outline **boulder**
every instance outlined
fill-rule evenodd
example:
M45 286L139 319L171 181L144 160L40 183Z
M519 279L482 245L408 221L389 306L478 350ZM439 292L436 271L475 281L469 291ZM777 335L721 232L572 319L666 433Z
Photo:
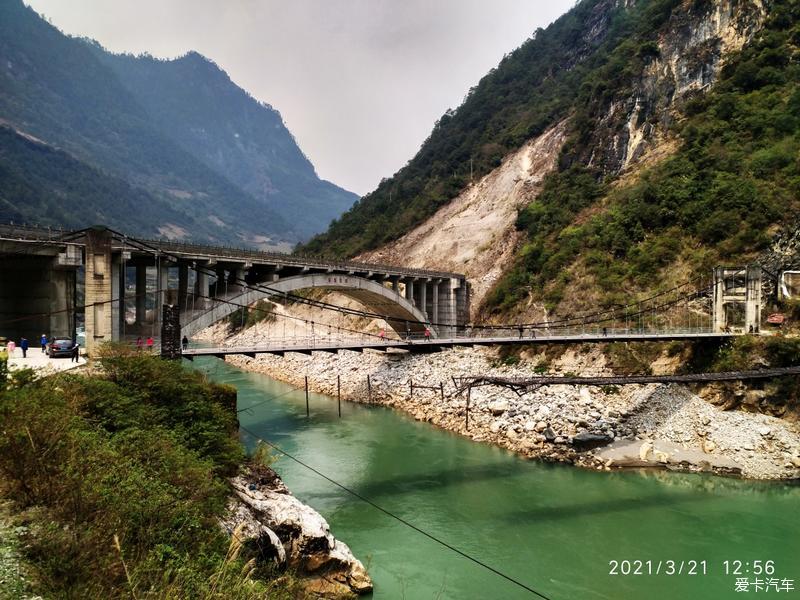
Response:
M500 400L489 403L487 407L490 412L495 416L500 416L505 412L509 410L509 403L504 400Z
M583 450L587 450L607 445L609 443L614 440L610 435L586 432L582 432L575 435L572 439L572 444L578 449Z
M553 442L555 441L557 437L554 431L551 427L546 427L543 432L543 434L548 442Z
M251 532L251 539L258 539L266 548L268 539L276 554L281 555L275 543L282 548L285 565L296 572L299 577L305 580L307 591L328 598L338 598L367 593L372 590L372 583L362 563L356 559L346 544L334 538L327 522L320 514L287 492L278 492L253 482L246 474L232 479L231 483L236 496L227 523L245 523L242 529Z

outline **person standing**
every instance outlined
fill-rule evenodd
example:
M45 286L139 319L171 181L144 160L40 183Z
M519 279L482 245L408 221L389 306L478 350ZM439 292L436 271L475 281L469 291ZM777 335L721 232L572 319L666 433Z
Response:
M41 351L42 353L46 353L47 339L47 338L46 334L42 334L41 339L40 337Z
M79 344L76 340L72 349L71 360L71 362L75 362L77 363L79 362L80 352L80 346Z
M147 349L148 351L152 351L154 346L154 341L152 336L148 336L146 343Z
M431 332L428 326L425 326L424 335L426 341L429 341L431 336Z
M24 358L26 358L29 345L27 338L23 337L22 336L20 343L20 347L22 351L23 357Z
M139 336L136 341L136 347L137 351L141 351L143 348L143 341L141 336Z
M189 341L187 337L187 336L184 335L182 339L182 347L183 351L186 351L188 348Z
M9 357L13 357L16 346L15 342L13 340L9 340L6 347L7 352Z

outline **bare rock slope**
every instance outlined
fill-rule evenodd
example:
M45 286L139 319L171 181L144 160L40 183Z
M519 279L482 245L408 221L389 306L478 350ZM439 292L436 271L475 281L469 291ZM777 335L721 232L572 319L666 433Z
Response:
M540 191L543 178L555 168L558 155L566 138L566 122L561 122L538 137L529 141L516 152L508 156L499 167L468 188L426 221L396 241L378 250L362 254L356 260L397 264L411 267L449 270L466 274L472 286L472 306L477 307L487 292L513 260L520 236L514 226L518 209L534 200Z

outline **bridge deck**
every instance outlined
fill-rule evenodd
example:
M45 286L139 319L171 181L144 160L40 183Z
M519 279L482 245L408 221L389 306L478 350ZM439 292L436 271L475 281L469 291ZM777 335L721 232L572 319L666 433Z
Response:
M182 354L187 358L192 359L196 356L206 356L223 357L229 355L239 355L254 356L258 354L273 354L282 355L288 352L310 354L314 352L337 352L343 350L354 351L375 350L379 351L402 350L412 353L428 353L459 346L469 346L595 343L662 341L693 341L707 339L716 340L734 337L734 333L705 332L675 332L609 333L605 335L598 333L555 335L488 337L463 337L431 339L391 340L382 341L378 339L367 341L362 340L342 341L312 340L282 341L260 346L240 346L197 348L186 349Z

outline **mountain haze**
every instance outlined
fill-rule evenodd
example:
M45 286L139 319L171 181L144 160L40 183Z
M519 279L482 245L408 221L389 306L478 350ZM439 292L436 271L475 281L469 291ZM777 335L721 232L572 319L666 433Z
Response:
M351 203L356 196L318 179L276 111L252 99L211 62L194 53L174 61L112 56L93 43L65 36L17 0L0 0L0 119L15 128L71 155L77 160L146 192L142 210L150 215L151 227L131 232L143 234L155 231L166 236L217 242L259 244L292 243L323 227L330 217ZM111 205L105 213L109 223L124 229L128 213ZM23 205L16 207L28 220L40 220L40 215ZM298 212L307 218L296 225ZM80 220L80 207L72 207ZM14 204L14 197L4 202Z
M305 238L326 228L330 221L349 208L358 197L318 178L312 164L302 152L277 111L258 101L231 82L227 74L205 57L193 51L176 60L161 60L146 56L117 55L108 53L95 44L94 48L99 59L113 70L120 81L152 118L160 130L187 152L255 198L263 201L268 208L288 221L293 231Z

